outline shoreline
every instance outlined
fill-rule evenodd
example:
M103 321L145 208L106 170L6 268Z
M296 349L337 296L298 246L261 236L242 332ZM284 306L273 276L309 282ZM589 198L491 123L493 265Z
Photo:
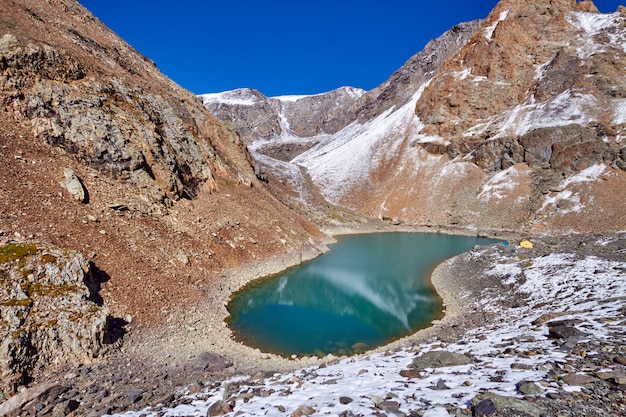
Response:
M225 320L230 315L226 308L232 294L252 282L280 272L321 255L330 249L326 246L335 242L334 237L342 235L394 232L437 233L459 234L483 236L472 230L447 230L407 225L392 225L382 222L376 223L370 223L347 227L329 227L322 230L329 238L321 240L317 246L307 245L301 250L253 263L225 272L219 282L213 283L207 289L210 298L199 304L190 307L182 317L178 317L159 327L131 332L122 349L123 353L159 364L167 363L171 367L183 367L205 352L217 354L229 360L234 365L228 370L228 374L252 374L269 370L280 372L285 372L317 365L342 358L331 354L322 357L312 356L286 358L277 354L261 352L258 348L251 347L235 340ZM441 331L442 326L451 326L466 311L462 309L457 299L463 287L454 284L448 263L452 258L436 266L431 273L431 283L442 300L443 314L441 318L433 321L430 326L384 345L355 356L363 356L371 353L391 350L403 345L414 344Z

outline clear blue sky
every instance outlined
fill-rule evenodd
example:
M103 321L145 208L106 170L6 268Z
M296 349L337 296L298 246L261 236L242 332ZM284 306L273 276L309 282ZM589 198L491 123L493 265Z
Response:
M243 87L255 88L268 96L291 94L313 94L328 91L346 85L370 90L383 82L413 55L422 50L426 43L460 22L486 17L498 0L446 0L428 1L406 0L322 0L301 2L281 0L271 1L251 0L79 0L91 12L141 53L155 61L160 70L179 84L197 94L223 91ZM595 4L603 12L614 12L620 2L616 0L595 0Z

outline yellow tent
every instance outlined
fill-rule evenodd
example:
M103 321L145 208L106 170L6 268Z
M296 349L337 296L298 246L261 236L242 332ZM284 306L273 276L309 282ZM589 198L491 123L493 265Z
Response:
M533 243L528 240L525 239L521 241L519 245L520 245L520 247L527 249L532 249L533 247Z

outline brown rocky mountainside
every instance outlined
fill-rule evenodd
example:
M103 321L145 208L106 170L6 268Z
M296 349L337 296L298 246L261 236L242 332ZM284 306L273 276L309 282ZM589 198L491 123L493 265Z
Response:
M366 216L386 218L432 227L451 226L480 230L549 233L592 232L622 230L626 224L626 148L623 143L625 123L625 39L626 8L621 7L614 13L601 15L590 1L559 0L533 2L502 0L485 20L457 26L429 45L378 88L340 104L349 116L340 130L310 132L305 135L245 136L255 141L250 148L255 159L277 178L273 181L290 185L300 195L307 195L309 181L327 202L350 208ZM251 106L239 102L238 115ZM220 105L205 98L205 103L210 109ZM339 111L332 107L324 110L325 114Z
M223 272L249 262L295 251L305 245L311 249L322 234L268 193L255 177L249 154L236 133L209 113L195 96L172 83L147 59L132 49L74 0L6 0L0 6L0 240L20 245L32 244L80 251L95 267L101 286L100 296L111 315L132 322L124 328L131 332L164 323L205 298ZM16 293L0 307L31 303L28 290ZM10 251L7 260L25 265ZM84 189L78 197L67 190ZM10 284L0 270L0 283Z

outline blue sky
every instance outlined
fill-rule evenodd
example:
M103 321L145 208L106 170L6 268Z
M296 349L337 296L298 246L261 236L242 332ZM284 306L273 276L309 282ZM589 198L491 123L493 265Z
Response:
M268 96L291 94L316 94L347 85L370 90L383 82L413 55L422 50L426 43L460 22L486 17L498 0L440 0L436 1L396 0L319 0L314 2L233 0L149 0L80 0L92 13L140 52L155 61L160 70L179 84L197 94L223 91L243 87L255 88ZM595 4L603 12L614 12L620 2L615 0L596 0Z

